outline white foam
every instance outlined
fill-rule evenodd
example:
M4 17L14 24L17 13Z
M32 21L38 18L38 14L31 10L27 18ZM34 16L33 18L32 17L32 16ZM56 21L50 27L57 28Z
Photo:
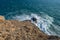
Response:
M27 20L31 20L31 22L35 24L39 29L50 35L48 31L46 30L50 27L50 23L51 25L53 21L53 18L47 15L45 15L45 18L43 18L40 16L39 16L36 14L31 13L31 15L21 14L23 15L17 15L12 18L20 21ZM37 19L37 23L34 22L30 19L33 17L35 17Z
M22 14L24 15L18 15L20 16L17 15L12 18L20 21L26 20L30 20L30 16L28 15Z

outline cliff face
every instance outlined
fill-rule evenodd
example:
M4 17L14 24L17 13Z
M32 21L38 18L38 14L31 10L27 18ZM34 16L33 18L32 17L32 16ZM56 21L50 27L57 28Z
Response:
M0 17L0 40L60 40L60 38L56 36L49 36L45 34L41 31L33 24L29 21L22 21L10 20L5 20L4 17Z

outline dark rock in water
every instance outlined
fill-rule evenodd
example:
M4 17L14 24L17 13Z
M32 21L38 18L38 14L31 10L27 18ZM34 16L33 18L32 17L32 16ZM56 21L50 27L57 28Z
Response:
M60 38L57 36L50 36L49 35L48 40L60 40Z
M34 17L32 17L31 20L35 22L37 22L37 19Z

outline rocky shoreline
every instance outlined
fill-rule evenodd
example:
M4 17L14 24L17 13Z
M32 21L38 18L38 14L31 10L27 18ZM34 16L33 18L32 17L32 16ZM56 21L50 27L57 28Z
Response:
M60 37L56 36L51 36L53 35L50 36L44 33L40 30L39 31L39 27L38 29L33 23L30 23L32 22L27 20L25 21L10 20L4 20L6 19L2 16L0 16L0 40L60 40Z

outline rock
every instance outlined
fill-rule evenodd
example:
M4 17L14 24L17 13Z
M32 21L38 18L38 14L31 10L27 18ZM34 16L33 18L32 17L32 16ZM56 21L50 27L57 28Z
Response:
M5 20L4 16L0 16L0 22L3 22Z
M37 23L37 19L34 17L31 18L32 21Z
M60 38L56 36L50 36L44 33L40 30L39 31L39 27L38 29L33 23L32 25L31 21L25 20L27 21L22 21L10 20L5 20L1 23L0 24L0 40L60 40Z

